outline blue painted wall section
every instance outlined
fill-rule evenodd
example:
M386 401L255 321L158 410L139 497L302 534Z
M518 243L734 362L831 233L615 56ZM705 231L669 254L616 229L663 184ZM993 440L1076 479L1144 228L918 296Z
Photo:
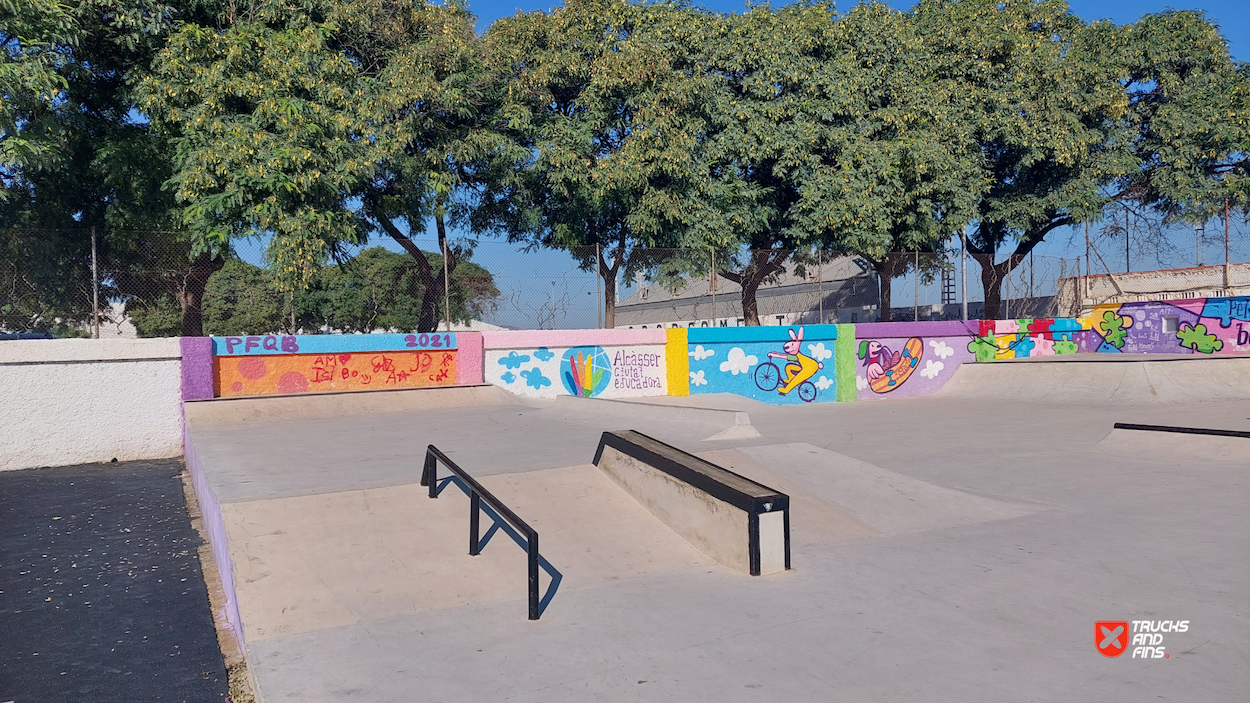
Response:
M457 349L456 333L318 335L271 335L212 337L213 356L238 356L288 354L343 354L373 352L417 350L424 351L453 350Z
M834 364L834 348L837 332L837 325L796 325L786 327L692 328L688 330L687 352L689 361L690 393L732 393L775 404L803 404L811 402L831 402L836 400L836 378Z

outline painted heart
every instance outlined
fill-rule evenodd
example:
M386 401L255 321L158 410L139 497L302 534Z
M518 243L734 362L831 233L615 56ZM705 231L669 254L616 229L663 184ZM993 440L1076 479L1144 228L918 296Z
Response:
M339 354L338 359L340 365L345 364L351 358L351 354Z

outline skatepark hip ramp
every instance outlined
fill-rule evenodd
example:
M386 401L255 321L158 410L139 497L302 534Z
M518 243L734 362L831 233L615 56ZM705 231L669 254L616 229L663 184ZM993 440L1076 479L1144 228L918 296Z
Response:
M1084 356L1013 360L961 365L950 381L934 395L948 397L1010 399L1037 402L1129 403L1150 402L1194 402L1250 399L1250 357L1221 358L1143 358L1126 355L1099 354Z

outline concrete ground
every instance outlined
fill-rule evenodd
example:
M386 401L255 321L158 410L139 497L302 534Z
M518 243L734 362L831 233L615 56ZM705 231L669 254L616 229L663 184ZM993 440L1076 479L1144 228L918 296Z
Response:
M717 396L657 399L622 412L621 403L537 403L482 393L471 402L340 416L289 420L254 412L243 425L208 419L208 406L189 414L191 439L223 508L252 673L263 699L325 701L1036 701L1243 701L1250 688L1250 487L1246 472L1250 440L1112 430L1114 421L1250 430L1247 401L1161 402L1147 391L1115 404L995 399L974 388L971 393L849 404L777 407ZM589 465L602 429L640 430L792 495L793 571L754 579L719 565L684 543ZM541 583L555 594L538 622L526 621L523 554L505 534L496 534L479 557L467 557L468 499L453 486L431 501L417 484L424 446L438 445L538 530L550 569ZM1105 658L1092 643L1096 620L1189 620L1188 632L1165 635L1166 659ZM758 435L719 440L735 413L675 415L655 407L683 404L747 412Z
M180 461L166 461L100 464L0 472L0 701L19 703L143 702L220 703L227 695L227 681L196 548L201 540L191 527L184 504Z

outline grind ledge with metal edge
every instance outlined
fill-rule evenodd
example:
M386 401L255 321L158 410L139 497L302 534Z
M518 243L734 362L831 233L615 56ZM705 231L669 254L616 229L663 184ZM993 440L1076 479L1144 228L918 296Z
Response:
M775 573L791 569L789 497L757 482L633 430L603 432L593 463L655 516L705 554L726 566L754 575Z

